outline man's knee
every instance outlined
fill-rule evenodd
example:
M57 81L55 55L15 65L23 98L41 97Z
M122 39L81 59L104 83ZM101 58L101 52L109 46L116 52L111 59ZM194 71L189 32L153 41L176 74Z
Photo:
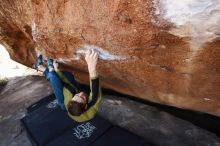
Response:
M47 79L53 79L51 80L58 78L58 77L55 71L51 71L53 72L49 72L47 75Z

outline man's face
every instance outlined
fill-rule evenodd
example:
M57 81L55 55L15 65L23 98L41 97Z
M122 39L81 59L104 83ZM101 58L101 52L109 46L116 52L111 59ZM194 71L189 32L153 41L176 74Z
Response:
M80 103L86 104L87 100L87 96L84 92L80 92L80 93L75 94L73 98L72 97L72 101L74 101Z

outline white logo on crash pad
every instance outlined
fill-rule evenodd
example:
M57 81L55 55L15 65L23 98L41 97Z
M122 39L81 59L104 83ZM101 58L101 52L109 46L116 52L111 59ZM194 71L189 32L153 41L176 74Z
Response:
M53 101L48 104L47 105L46 107L50 109L55 108L58 106L58 102L59 101L55 100Z
M97 129L97 128L88 122L87 123L79 125L75 128L73 129L74 131L74 133L73 133L78 139L89 138L92 134L95 129Z

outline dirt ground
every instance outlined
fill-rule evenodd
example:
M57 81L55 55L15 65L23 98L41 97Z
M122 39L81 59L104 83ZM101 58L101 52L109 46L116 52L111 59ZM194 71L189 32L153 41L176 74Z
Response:
M220 146L220 139L216 135L198 127L188 122L173 116L168 113L157 108L122 97L110 95L104 95L101 106L99 112L100 115L114 123L129 130L138 135L141 136L151 143L158 146L205 146ZM2 90L0 96L0 146L29 146L31 145L23 129L20 124L20 119L25 116L25 110L28 106L42 98L52 93L52 91L47 81L41 76L36 76L31 75L27 76L10 78L8 83Z

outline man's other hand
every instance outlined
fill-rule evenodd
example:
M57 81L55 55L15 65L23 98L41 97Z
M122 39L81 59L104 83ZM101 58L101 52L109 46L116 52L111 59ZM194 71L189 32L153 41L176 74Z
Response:
M55 59L53 62L53 66L56 72L57 71L59 70L59 64Z

